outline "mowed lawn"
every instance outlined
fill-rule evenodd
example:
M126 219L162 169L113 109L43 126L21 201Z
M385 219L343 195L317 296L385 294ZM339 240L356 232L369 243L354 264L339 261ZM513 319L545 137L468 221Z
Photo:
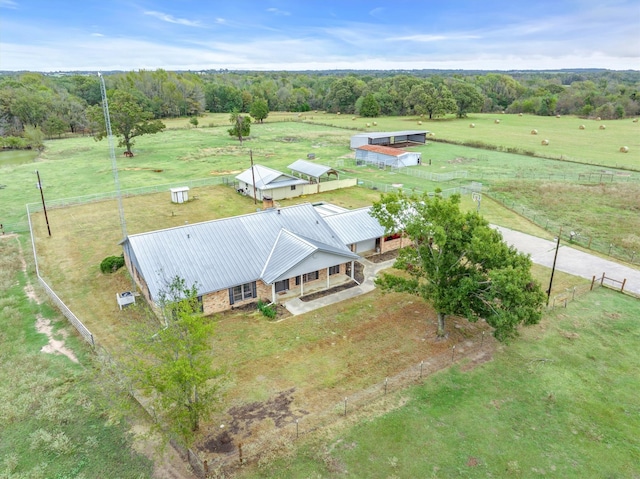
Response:
M403 393L407 404L378 418L370 418L319 437L299 440L295 451L269 463L249 468L241 477L248 478L266 477L295 478L301 477L408 478L426 477L515 478L557 477L568 478L640 478L640 373L640 356L636 353L640 336L640 301L603 289L582 296L566 308L549 313L540 325L523 330L521 337L495 354L493 361L470 371L458 365Z

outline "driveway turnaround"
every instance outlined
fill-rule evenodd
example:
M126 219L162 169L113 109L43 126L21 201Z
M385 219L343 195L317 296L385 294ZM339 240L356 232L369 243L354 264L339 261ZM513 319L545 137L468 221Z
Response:
M633 293L640 295L640 271L594 255L563 245L561 241L557 256L556 269L560 271L591 280L595 276L600 279L604 273L606 277L619 281L626 279L624 290ZM508 244L513 246L519 251L530 255L533 262L551 268L553 263L556 247L556 242L540 238L499 226L492 226L501 232L504 240ZM606 282L610 285L621 286L610 282Z
M556 270L591 280L595 276L600 279L604 273L607 278L611 278L620 282L626 279L625 291L640 295L640 271L561 244L557 253ZM298 315L372 291L375 287L374 281L379 271L391 267L396 260L391 260L380 263L373 263L363 258L359 261L364 265L364 281L359 285L310 301L303 301L298 298L287 301L284 305L291 314ZM500 231L506 243L513 246L519 251L530 255L533 262L551 268L553 263L556 247L556 242L540 238L499 226L492 225L496 229ZM620 288L620 284L606 283Z

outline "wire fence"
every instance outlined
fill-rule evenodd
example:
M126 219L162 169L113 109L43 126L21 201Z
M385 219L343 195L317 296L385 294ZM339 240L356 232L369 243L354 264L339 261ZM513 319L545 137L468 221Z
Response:
M250 462L263 466L268 465L269 461L293 448L296 440L340 422L361 418L363 414L375 413L397 404L397 398L393 398L393 393L405 389L409 386L422 383L429 375L455 364L464 369L489 360L498 342L491 335L483 332L475 337L465 339L452 345L442 352L430 356L395 375L386 377L366 388L352 392L337 401L333 398L327 398L326 407L317 412L306 414L298 419L290 419L288 423L281 427L275 427L266 433L262 430L259 437L235 438L232 451L213 455L202 453L208 457L203 463L204 472L212 477L225 477L243 464Z
M142 195L169 191L171 188L184 187L194 188L199 187L217 185L233 186L236 178L232 175L222 175L220 176L213 176L209 178L195 179L165 184L126 189L121 190L122 197L132 197ZM75 197L47 200L46 205L48 209L61 208L69 206L85 204L112 199L118 198L118 191L111 191L109 192L99 193ZM38 203L32 203L27 205L33 212L43 210L42 204Z
M579 224L570 225L551 218L542 213L520 203L512 199L501 193L487 189L485 194L509 209L522 216L544 229L557 235L571 244L602 253L619 260L633 264L640 264L640 249L630 248L620 245L624 238L617 238L610 240L605 240L586 230Z
M34 234L32 228L29 206L27 204L27 214L29 230L31 235L32 247L34 259L36 274L38 281L53 302L74 327L83 338L93 347L96 345L94 336L91 332L58 296L41 275L40 272Z

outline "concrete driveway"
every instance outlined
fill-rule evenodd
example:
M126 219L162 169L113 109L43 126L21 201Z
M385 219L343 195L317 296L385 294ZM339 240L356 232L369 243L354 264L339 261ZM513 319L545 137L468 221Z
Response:
M560 271L591 280L594 275L599 279L604 272L606 276L622 282L626 278L625 290L640 295L640 270L628 267L609 260L598 257L564 245L561 240L556 263L556 269ZM551 268L553 261L557 242L544 239L498 226L491 225L501 233L506 243L513 246L519 251L530 255L533 262Z

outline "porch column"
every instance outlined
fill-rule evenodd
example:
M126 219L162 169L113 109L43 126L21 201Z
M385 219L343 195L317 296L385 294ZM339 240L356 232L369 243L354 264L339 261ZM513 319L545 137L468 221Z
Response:
M276 303L276 294L275 287L275 283L276 282L272 283L272 302L275 303Z
M326 288L329 289L330 285L330 281L329 268L327 268L326 271Z
M304 286L304 280L303 282L304 276L302 275L300 275L300 296L304 295L303 294Z
M351 264L351 269L350 274L352 281L354 278L354 262L352 259Z

